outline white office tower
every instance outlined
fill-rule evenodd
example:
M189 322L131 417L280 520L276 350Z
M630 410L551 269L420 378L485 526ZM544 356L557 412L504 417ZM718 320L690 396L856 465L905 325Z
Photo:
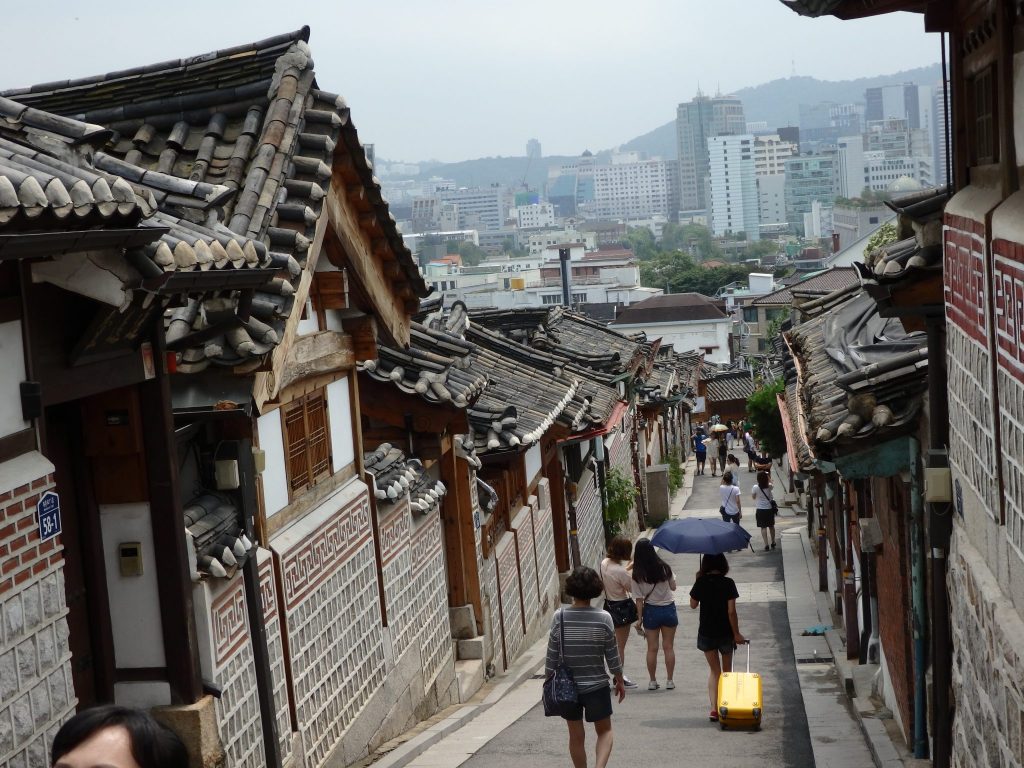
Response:
M712 229L715 236L744 233L750 241L759 239L758 191L754 157L754 136L749 134L713 136L707 139L709 166L710 209Z

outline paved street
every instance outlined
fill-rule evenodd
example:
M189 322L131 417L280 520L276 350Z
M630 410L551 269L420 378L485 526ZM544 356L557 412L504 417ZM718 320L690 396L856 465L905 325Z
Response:
M680 627L676 637L677 662L674 691L647 692L643 639L632 635L626 653L626 672L641 686L616 708L613 720L615 743L611 764L676 765L684 755L688 765L769 766L812 766L814 761L795 665L786 610L781 547L766 553L760 548L730 556L731 572L742 596L738 603L741 631L752 640L751 667L763 675L765 715L760 732L724 732L708 720L707 669L702 653L696 648L697 615L688 608L688 592L699 563L696 555L669 555L669 561L679 580ZM424 768L458 765L480 767L568 765L565 728L560 720L545 718L539 705L540 679L530 680L503 700L500 705L468 726L462 739L449 739L428 750L411 764ZM695 476L694 490L680 516L717 515L719 477ZM755 474L741 471L745 507ZM788 518L779 528L802 525L802 518ZM760 542L750 511L751 531ZM664 684L664 666L659 667L659 681ZM745 654L742 650L737 660L744 664ZM588 746L593 747L592 731Z

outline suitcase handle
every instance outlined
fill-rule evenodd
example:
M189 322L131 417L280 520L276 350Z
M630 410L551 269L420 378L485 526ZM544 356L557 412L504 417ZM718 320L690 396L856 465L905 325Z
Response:
M749 675L750 655L750 643L749 638L745 644L747 651L746 667L746 671Z

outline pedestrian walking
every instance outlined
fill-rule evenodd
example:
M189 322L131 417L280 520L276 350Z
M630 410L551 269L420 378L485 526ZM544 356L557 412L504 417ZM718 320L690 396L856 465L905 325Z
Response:
M723 473L726 471L727 450L727 443L725 434L719 432L718 437L718 460L720 468Z
M709 720L718 721L717 695L719 678L722 672L731 672L733 657L736 646L748 642L740 632L735 602L739 596L734 580L727 577L729 566L724 554L704 555L694 584L689 594L691 610L700 608L697 642L698 649L703 652L709 667L708 691L710 704Z
M666 689L671 690L675 688L673 677L675 666L674 638L678 624L678 617L673 593L677 586L672 570L658 555L649 539L641 538L635 544L632 577L632 594L635 599L640 620L637 624L638 630L643 629L647 644L646 662L649 675L648 691L660 689L656 674L659 645L664 655L666 671Z
M727 461L726 465L728 470L732 473L732 484L738 488L740 486L738 474L741 467L739 459L735 455L730 453L727 457Z
M712 475L716 477L720 450L720 441L716 433L713 433L703 441L711 464Z
M632 626L638 619L636 604L631 596L632 580L630 573L631 565L632 543L628 538L621 536L614 536L608 545L605 558L600 565L605 597L604 608L612 617L620 661L624 668L626 643ZM623 678L625 689L636 689L636 683L624 676Z
M51 766L58 768L92 768L97 765L106 768L188 768L189 760L185 746L176 734L145 711L117 705L104 705L83 710L63 724L54 737L51 750Z
M755 516L756 524L760 528L766 551L776 548L775 519L778 508L772 494L773 485L770 481L768 472L760 470L757 474L757 482L752 488L752 498L755 502Z
M597 738L595 768L606 768L613 747L611 690L608 675L612 674L615 691L619 702L623 701L625 693L621 662L618 653L612 619L607 612L589 604L602 593L603 585L600 576L589 566L576 566L566 580L565 591L573 600L572 605L556 612L551 625L545 665L546 676L552 676L560 660L571 670L578 692L578 702L562 715L567 723L569 738L569 753L574 768L587 768L584 719L594 725Z
M700 428L698 428L693 438L696 463L696 473L702 475L704 474L707 453L707 449L704 443L706 436Z
M721 501L720 513L724 521L739 524L742 516L741 511L741 492L739 487L733 484L733 477L732 472L728 471L723 473L722 482L719 489Z
M748 458L748 472L753 472L755 469L755 459L757 458L756 449L756 443L753 435L748 429L744 434L744 451Z

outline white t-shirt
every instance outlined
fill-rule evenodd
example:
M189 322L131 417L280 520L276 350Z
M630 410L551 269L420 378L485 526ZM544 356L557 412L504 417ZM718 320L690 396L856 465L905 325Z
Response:
M723 485L719 487L721 504L725 509L727 515L734 516L740 512L739 504L740 494L740 489L734 485Z
M755 484L752 488L752 494L757 509L771 509L772 492L770 488L766 491L762 491L759 485Z
M607 600L614 601L629 599L632 585L632 579L624 565L609 558L605 558L601 564L601 575Z
M660 582L653 586L645 582L632 579L632 597L641 598L648 604L657 606L674 604L673 592L677 587L674 576L667 581Z

